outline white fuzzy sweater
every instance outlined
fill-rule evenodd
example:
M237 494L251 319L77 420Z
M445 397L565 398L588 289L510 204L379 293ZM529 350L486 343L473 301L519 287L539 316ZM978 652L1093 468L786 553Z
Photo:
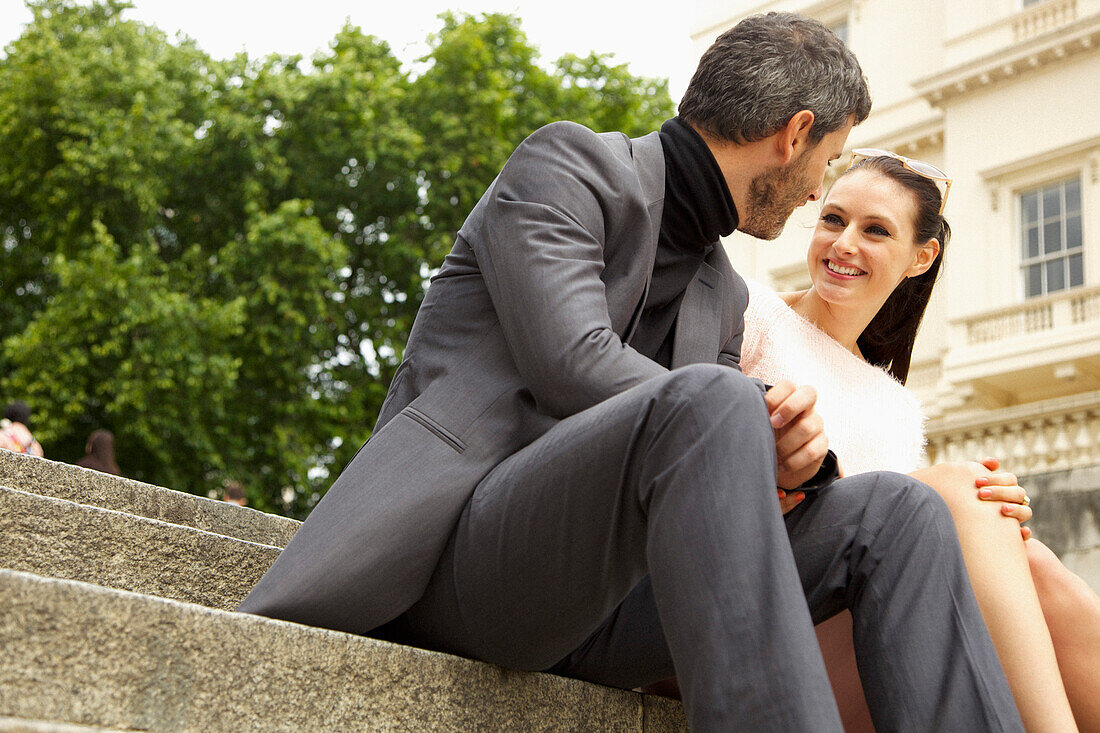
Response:
M813 386L818 394L817 410L824 420L826 434L845 475L877 470L887 470L907 473L920 467L924 446L924 418L918 400L902 385L881 368L874 367L853 354L824 332L796 313L771 288L749 281L750 299L745 315L745 333L741 361L744 372L771 385L783 379Z

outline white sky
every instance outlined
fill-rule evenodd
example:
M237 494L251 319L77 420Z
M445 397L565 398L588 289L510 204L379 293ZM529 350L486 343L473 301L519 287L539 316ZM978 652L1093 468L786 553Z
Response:
M308 59L314 51L325 47L348 18L366 32L386 40L406 65L426 52L425 38L440 27L436 15L448 9L458 12L506 12L518 16L530 41L539 49L542 62L547 65L568 51L582 56L590 51L613 54L617 63L626 63L635 75L669 78L671 98L678 102L697 61L689 36L695 3L683 0L634 0L628 4L604 0L387 0L133 0L134 7L126 16L156 26L171 36L180 31L196 40L199 46L215 57L225 58L243 49L254 57L276 52L286 54L299 53ZM18 37L32 16L21 0L0 0L0 47Z

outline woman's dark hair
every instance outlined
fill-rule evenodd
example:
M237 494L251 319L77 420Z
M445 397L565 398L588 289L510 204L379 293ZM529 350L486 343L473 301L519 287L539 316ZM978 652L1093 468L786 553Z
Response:
M31 411L28 405L21 400L16 400L6 407L3 414L4 418L12 421L21 423L29 428L30 426Z
M885 369L900 382L905 383L909 372L915 338L940 271L945 252L950 236L950 228L943 216L939 214L942 198L940 188L934 181L909 170L898 160L890 157L880 156L861 161L844 173L859 170L868 170L884 175L912 192L916 206L914 223L916 243L923 243L936 238L940 246L939 255L924 274L905 279L898 285L857 340L859 350L868 362Z
M110 474L120 475L120 470L115 458L114 439L113 433L105 429L97 429L90 434L86 448L86 455L77 461L77 465Z

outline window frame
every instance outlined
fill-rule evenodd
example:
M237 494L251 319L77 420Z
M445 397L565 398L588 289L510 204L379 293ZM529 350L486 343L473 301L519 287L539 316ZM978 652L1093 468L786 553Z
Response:
M1083 172L1079 169L1014 188L1013 193L1015 204L1015 239L1019 288L1022 302L1086 286L1088 280L1085 260L1084 199L1085 182ZM1060 247L1055 251L1046 253L1046 228L1052 223L1050 214L1044 209L1048 191L1056 186L1059 191L1059 211L1058 215ZM1036 219L1030 220L1036 229L1037 241L1037 255L1027 257L1029 221L1024 218L1025 197L1029 195L1036 195ZM1062 262L1062 286L1052 291L1048 283L1049 263ZM1078 220L1080 229L1077 245L1071 249L1068 245L1067 228L1074 215ZM1071 213L1066 206L1066 185L1077 183L1077 209ZM1073 256L1081 256L1081 282L1073 285L1069 262ZM1040 292L1031 293L1028 270L1036 266L1040 267Z

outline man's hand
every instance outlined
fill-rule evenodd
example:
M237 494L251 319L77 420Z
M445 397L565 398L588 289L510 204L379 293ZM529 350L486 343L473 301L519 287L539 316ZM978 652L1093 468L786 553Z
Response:
M814 409L816 401L816 391L810 386L797 387L787 380L782 380L766 393L765 398L776 440L778 468L777 481L779 488L791 491L813 477L820 468L828 450L828 442L825 436L823 422Z

